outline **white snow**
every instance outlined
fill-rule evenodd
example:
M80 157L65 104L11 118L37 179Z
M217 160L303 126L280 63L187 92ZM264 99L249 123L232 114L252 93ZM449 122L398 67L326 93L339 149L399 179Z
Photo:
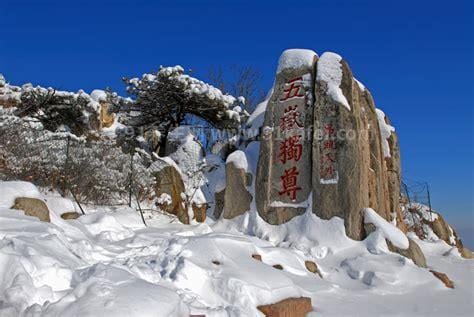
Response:
M170 205L172 202L172 198L169 194L165 193L162 193L158 199L157 198L157 203L165 205Z
M281 72L286 69L297 69L304 68L310 70L313 68L314 58L318 56L314 51L306 49L286 49L281 55L278 63L277 74Z
M396 131L394 127L386 123L385 117L385 113L381 110L380 109L376 109L377 118L378 118L379 127L382 139L382 146L385 158L386 157L391 157L390 149L389 145L388 140L393 132Z
M405 234L399 229L392 224L388 222L374 211L372 208L364 208L364 223L370 223L374 225L378 229L380 229L385 238L391 241L393 245L401 249L408 249L409 245L409 241Z
M248 171L248 165L247 158L244 152L240 150L237 150L233 152L227 157L226 164L234 164L236 168L241 169L245 169L243 170Z
M341 63L342 57L337 54L330 52L325 52L318 60L316 80L320 81L324 81L327 85L327 92L330 97L335 101L345 106L348 110L352 110L340 87L342 80L343 73L342 72L342 67Z
M20 181L16 181L4 182L0 181L0 208L9 208L13 206L16 198L20 197L33 198L40 198L42 197L40 193L36 187L32 184L28 182Z
M86 206L86 215L75 220L65 221L59 218L52 218L52 223L44 223L3 206L0 209L0 316L185 316L202 314L208 316L261 316L255 306L275 302L290 297L307 296L311 298L315 316L352 316L355 312L362 316L437 316L469 316L474 306L472 283L473 261L462 259L456 249L441 241L431 242L418 240L415 235L409 234L424 251L430 268L447 274L455 282L455 290L448 289L426 269L419 268L411 261L388 250L382 230L377 230L364 241L354 241L345 236L344 221L337 217L325 221L314 215L309 207L306 213L279 226L274 226L264 222L254 210L231 220L223 219L190 226L173 223L167 215L155 214L152 219L147 213L148 228L144 227L136 210L126 207L116 209L97 206ZM9 202L22 191L32 192L33 185L25 183L21 186L0 182L0 197ZM308 260L316 262L324 278L307 271L304 263ZM261 254L262 262L252 259L251 254ZM274 264L282 265L283 270L273 269ZM14 186L17 190L3 191ZM43 199L48 201L52 198L47 195Z

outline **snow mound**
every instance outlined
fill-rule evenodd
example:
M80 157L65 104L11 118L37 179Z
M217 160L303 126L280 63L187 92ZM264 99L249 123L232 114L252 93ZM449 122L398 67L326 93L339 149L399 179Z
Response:
M324 81L327 85L327 92L330 97L335 101L345 106L348 110L352 110L340 87L342 80L343 73L342 72L342 67L341 63L342 57L335 53L330 52L326 52L318 59L317 74L316 79L319 81Z
M277 74L287 69L291 69L306 68L311 70L313 66L314 58L318 56L314 51L306 49L286 49L281 55L279 61L277 70Z
M388 222L374 211L372 208L364 208L364 223L368 224L372 224L383 233L384 237L389 240L397 247L401 249L408 249L409 245L409 241L405 234L399 229L392 224Z

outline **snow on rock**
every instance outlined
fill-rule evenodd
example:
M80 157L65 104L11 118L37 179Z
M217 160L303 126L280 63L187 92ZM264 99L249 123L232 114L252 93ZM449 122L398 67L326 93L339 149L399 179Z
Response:
M9 208L13 206L16 198L21 197L42 199L42 195L34 185L28 182L20 181L12 181L4 182L0 181L0 208Z
M338 102L343 105L349 110L352 110L340 87L342 79L342 67L341 63L342 57L337 54L330 52L326 52L318 59L317 74L316 79L319 81L324 81L327 85L327 93L334 101Z
M379 127L382 138L382 146L385 158L386 157L391 157L390 149L389 145L388 140L393 132L396 131L394 127L386 123L385 118L385 114L382 110L378 109L376 109L377 118L378 118Z
M97 90L93 90L90 95L91 99L97 102L103 102L107 101L107 95L105 91L103 90L95 89Z
M236 168L243 169L248 172L248 165L247 158L244 152L240 150L238 150L233 152L227 157L226 164L230 164L230 163L234 164Z
M318 55L314 51L306 49L286 49L281 55L279 61L277 70L277 74L281 72L286 69L290 69L305 68L311 69L313 65L314 59Z
M372 224L383 233L384 237L392 242L394 246L395 246L401 249L408 249L409 245L409 241L405 234L399 229L392 224L388 222L374 211L372 208L364 208L364 224Z

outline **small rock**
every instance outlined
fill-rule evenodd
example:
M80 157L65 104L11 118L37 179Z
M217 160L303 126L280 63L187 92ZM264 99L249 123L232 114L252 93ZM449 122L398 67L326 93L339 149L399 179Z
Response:
M282 265L278 264L272 266L274 267L274 268L279 270L283 270L283 269Z
M305 266L307 270L313 273L318 274L322 279L322 275L316 263L312 261L307 260L306 262L305 260Z
M445 273L438 272L433 270L430 270L431 273L445 284L446 287L449 288L454 289L454 282L451 280L449 278Z
M262 258L261 255L257 254L252 254L252 258L258 261L262 262Z
M311 299L307 297L301 297L299 298L289 298L273 304L259 306L257 307L265 316L270 317L304 317L307 313L312 311L312 306Z
M214 260L211 262L215 265L219 265L222 263L218 262L220 261Z
M80 214L76 212L67 212L62 214L61 213L61 218L65 220L69 220L76 219L80 216Z

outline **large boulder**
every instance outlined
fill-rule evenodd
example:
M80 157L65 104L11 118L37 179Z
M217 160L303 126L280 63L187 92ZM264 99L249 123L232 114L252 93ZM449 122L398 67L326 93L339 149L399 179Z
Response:
M25 215L39 218L40 221L50 222L50 217L49 210L46 204L43 200L37 198L19 197L15 199L14 205L10 208L14 209L23 210Z
M251 175L248 171L248 163L244 152L238 150L229 155L226 162L226 185L224 195L224 210L223 217L226 219L230 219L238 216L249 210L253 197L249 192L247 187L251 185Z
M312 92L314 65L317 59L317 54L309 50L287 50L281 55L272 94L268 101L262 131L256 181L256 204L259 215L270 224L277 225L288 221L294 217L305 212L308 206L308 198L311 192L311 170L312 166L311 151L311 136L309 132L312 122L314 97Z
M149 167L156 179L155 193L158 198L157 205L159 208L166 212L176 215L182 223L189 224L189 217L186 206L185 194L186 190L179 167L170 159L159 159Z

